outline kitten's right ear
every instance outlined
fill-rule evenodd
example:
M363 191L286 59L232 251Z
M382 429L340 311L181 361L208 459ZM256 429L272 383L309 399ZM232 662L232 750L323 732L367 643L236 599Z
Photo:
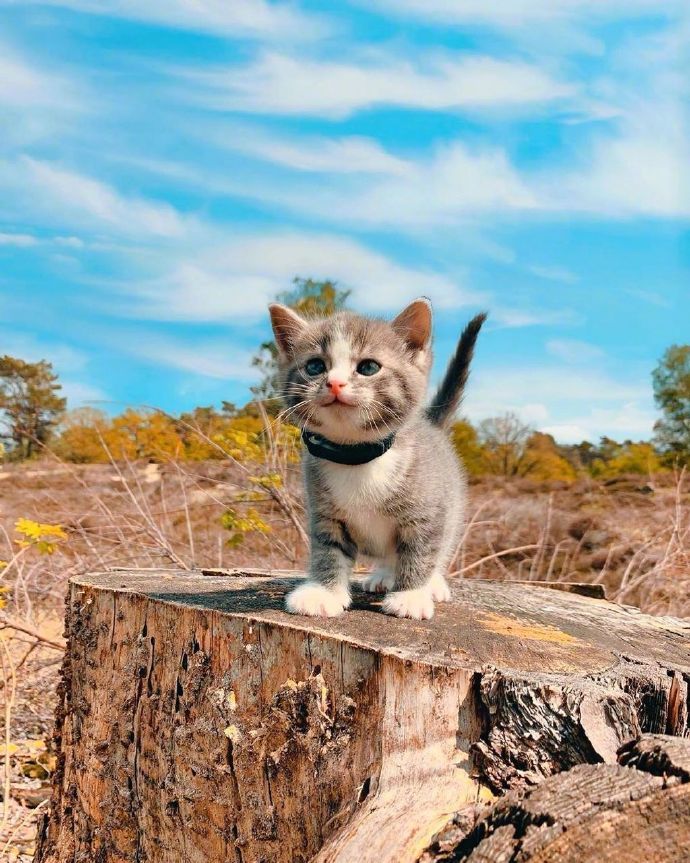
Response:
M431 338L432 326L432 310L430 301L422 296L411 303L391 322L391 327L398 332L409 346L415 351L420 351L426 348Z
M276 343L280 353L284 355L289 353L298 337L308 325L306 321L290 308L278 303L273 303L268 306Z

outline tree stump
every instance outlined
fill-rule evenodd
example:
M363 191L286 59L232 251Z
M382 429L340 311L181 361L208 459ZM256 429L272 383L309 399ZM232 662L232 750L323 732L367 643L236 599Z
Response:
M690 740L656 735L645 735L621 748L618 765L580 765L546 780L535 790L508 793L477 820L458 841L453 841L450 829L445 831L422 858L423 863L584 863L636 863L653 860L657 863L686 863L690 857Z
M653 617L599 599L523 584L468 580L452 584L453 602L438 605L433 621L398 620L381 614L378 600L355 590L354 609L335 619L300 618L282 612L283 597L297 579L287 574L213 576L165 571L121 572L72 579L68 600L66 652L55 733L57 760L50 811L40 829L36 863L182 863L316 861L399 863L416 860L453 813L467 805L513 789L524 790L579 763L615 763L618 747L645 732L681 735L687 732L690 670L690 623Z

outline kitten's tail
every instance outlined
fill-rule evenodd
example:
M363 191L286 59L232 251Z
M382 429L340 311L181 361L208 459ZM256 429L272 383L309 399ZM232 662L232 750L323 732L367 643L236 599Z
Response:
M472 319L465 328L460 338L456 351L449 364L441 385L434 396L426 412L432 423L442 426L451 419L460 403L469 374L469 368L478 334L488 314L482 313Z

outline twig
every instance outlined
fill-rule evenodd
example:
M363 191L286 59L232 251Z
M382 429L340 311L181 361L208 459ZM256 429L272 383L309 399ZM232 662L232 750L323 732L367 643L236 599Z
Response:
M493 559L510 554L533 549L538 547L538 545L533 543L528 545L521 546L502 550L482 558L462 568L449 573L449 577L460 575L481 565Z
M65 648L65 644L46 637L42 635L33 627L26 623L17 621L9 618L5 614L0 614L0 624L5 628L13 629L28 635L45 644L57 650L63 651Z

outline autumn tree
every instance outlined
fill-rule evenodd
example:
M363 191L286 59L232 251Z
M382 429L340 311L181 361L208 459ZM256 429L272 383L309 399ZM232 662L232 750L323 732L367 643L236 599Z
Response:
M110 418L102 411L87 407L83 407L68 412L61 421L59 428L59 436L54 446L56 454L67 461L78 463L99 463L108 461L108 455L104 444L109 435L111 424Z
M276 301L290 307L305 317L327 317L344 308L351 291L338 288L337 282L329 279L321 281L312 279L296 277L293 281L293 288L276 296ZM262 343L257 354L252 361L252 365L260 371L261 381L251 389L256 398L266 401L269 412L275 412L277 405L277 348L273 339Z
M655 400L663 415L655 425L656 440L669 461L679 460L685 462L690 461L690 345L673 345L668 348L652 375Z
M554 480L570 482L576 479L577 473L574 467L561 452L552 435L541 432L534 432L527 441L521 466L518 474L535 480L546 481Z
M0 359L0 410L3 414L4 430L0 431L0 436L10 442L12 456L19 459L30 458L42 444L47 443L55 426L66 408L66 399L60 395L61 386L51 364L43 360L36 363L31 363L4 354Z
M522 422L518 416L510 411L503 415L483 420L478 427L478 438L484 449L488 472L494 474L506 477L521 476L525 474L527 444L534 430L530 426Z
M468 420L457 420L451 428L451 440L468 473L473 476L478 476L487 472L487 463L484 450L479 441L477 431Z
M627 441L617 446L617 451L607 459L597 459L592 466L592 474L597 477L608 478L630 474L636 474L646 476L650 476L661 471L663 467L659 454L653 444L649 442L637 442Z

